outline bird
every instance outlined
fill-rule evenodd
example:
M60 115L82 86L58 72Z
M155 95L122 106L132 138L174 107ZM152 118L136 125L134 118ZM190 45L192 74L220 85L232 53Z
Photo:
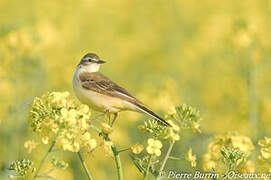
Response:
M73 78L72 83L73 89L77 98L84 104L88 105L92 109L103 113L99 115L94 119L96 119L107 114L110 115L114 114L113 120L110 124L112 127L117 117L119 112L124 111L132 111L144 113L155 119L159 122L165 126L172 127L169 123L149 109L139 100L130 93L128 91L111 80L99 71L101 64L106 63L99 56L94 53L88 53L83 56L76 68Z

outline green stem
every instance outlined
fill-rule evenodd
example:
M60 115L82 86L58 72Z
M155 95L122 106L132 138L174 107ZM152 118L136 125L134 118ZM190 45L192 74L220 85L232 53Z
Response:
M169 157L172 150L173 146L175 142L176 141L172 141L171 140L170 145L167 152L165 157L160 168L159 172L161 173L163 171L167 161Z
M113 143L111 146L111 150L112 149L115 159L116 166L117 168L118 180L123 180L123 175L121 163L119 153L117 149Z
M92 124L91 123L90 128L91 128L95 131L100 134L101 133L103 132L97 127Z
M38 177L39 173L45 162L45 161L47 158L49 154L52 150L56 142L56 140L54 139L49 149L43 158L38 169L37 170L34 176L34 180Z
M168 159L177 160L181 160L181 158L177 157L169 156Z
M151 163L152 155L150 155L149 158L147 165L147 168L145 170L143 180L147 180L147 178L148 176Z
M122 149L118 150L118 153L130 150L130 148L125 148L127 149Z
M90 173L84 160L79 150L78 153L77 153L81 162L84 169L86 173L89 180L92 180L92 177Z
M115 162L117 169L118 180L123 180L123 172L121 164L120 155L119 157L119 152L114 144L112 144L111 147L112 151L114 156ZM101 135L104 139L106 141L112 141L108 135L108 134L103 133L99 128L91 124L90 127L91 128Z
M248 110L249 114L250 126L251 130L250 133L252 140L252 141L256 142L258 138L259 134L260 125L259 120L259 111L258 106L259 108L259 104L258 91L257 93L258 88L258 84L257 69L257 65L253 60L251 56L252 56L250 51L251 51L252 48L249 48L248 51L249 68L248 81L248 89L249 103L248 101L249 108ZM253 153L252 158L252 160L256 161L257 157L255 153Z

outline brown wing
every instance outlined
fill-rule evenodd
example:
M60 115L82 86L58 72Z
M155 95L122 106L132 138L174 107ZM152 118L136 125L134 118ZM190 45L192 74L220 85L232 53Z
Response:
M99 72L94 72L90 73L88 72L84 72L79 75L79 77L80 81L83 88L94 91L98 93L99 93L113 97L117 97L133 103L143 104L143 103L130 94L127 90L121 87Z

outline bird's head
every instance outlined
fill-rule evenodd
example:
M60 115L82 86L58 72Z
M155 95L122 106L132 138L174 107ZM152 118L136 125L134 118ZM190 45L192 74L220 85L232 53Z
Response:
M101 64L105 63L105 61L101 60L98 55L97 55L93 53L89 53L84 56L83 57L80 62L79 65L80 67L87 68L89 71L94 72L98 71Z

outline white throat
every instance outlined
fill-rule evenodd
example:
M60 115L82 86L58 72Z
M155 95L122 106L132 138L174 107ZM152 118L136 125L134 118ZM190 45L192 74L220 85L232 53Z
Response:
M80 68L83 69L88 72L98 72L100 67L100 64L94 63L92 64L90 64L86 66L83 66L79 65Z

